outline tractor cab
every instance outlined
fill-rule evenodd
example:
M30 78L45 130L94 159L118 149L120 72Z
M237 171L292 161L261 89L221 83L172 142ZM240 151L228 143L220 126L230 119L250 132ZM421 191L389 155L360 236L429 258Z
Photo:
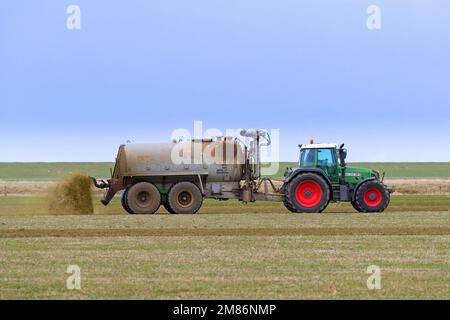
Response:
M311 143L307 145L301 145L300 147L299 168L318 168L322 169L331 181L338 183L342 169L342 168L346 166L345 160L346 156L346 149L344 149L342 144L340 148L335 144L316 144L311 141Z
M347 166L346 160L347 152L342 143L339 147L337 144L328 144L314 143L311 139L311 143L306 145L299 145L300 147L299 168L316 168L321 170L327 177L331 183L339 183L344 184L346 183L355 184L362 180L373 177L380 179L380 174L378 171L365 168Z

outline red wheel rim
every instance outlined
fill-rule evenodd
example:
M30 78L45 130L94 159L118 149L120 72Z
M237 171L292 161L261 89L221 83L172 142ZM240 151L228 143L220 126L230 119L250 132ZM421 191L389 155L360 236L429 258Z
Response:
M301 205L305 207L313 207L319 204L323 196L323 192L321 186L316 182L312 180L308 180L302 182L296 187L295 194L297 202Z
M382 194L379 189L374 188L370 188L364 192L363 199L364 197L364 202L369 206L373 207L377 206L381 203L382 199Z

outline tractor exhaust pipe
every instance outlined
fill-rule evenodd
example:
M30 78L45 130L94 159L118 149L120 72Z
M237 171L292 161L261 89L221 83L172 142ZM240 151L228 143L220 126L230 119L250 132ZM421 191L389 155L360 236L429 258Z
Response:
M345 184L346 165L346 158L347 152L345 148L344 150L344 143L342 143L339 148L339 155L341 167L342 168L341 173L340 183L343 184Z

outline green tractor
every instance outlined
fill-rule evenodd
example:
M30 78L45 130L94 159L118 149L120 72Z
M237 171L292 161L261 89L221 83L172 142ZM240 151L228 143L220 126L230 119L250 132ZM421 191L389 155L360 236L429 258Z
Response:
M293 212L315 213L324 211L330 201L349 201L358 212L381 212L386 209L390 201L390 195L394 190L383 185L384 173L381 177L379 172L375 170L347 166L345 161L347 152L343 144L339 146L332 144L316 144L312 141L307 145L299 145L300 151L299 167L295 169L286 169L282 192L285 196L283 201L287 209Z

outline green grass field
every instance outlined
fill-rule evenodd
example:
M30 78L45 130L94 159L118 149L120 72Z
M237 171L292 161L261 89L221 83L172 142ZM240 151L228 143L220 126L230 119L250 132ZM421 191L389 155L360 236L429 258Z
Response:
M49 163L0 163L0 180L56 180L64 177L69 174L78 173L83 173L87 175L101 178L110 177L110 169L115 164L106 162L61 162L53 163L47 162Z
M351 213L343 213L312 215L276 214L200 214L192 216L159 215L147 216L0 216L0 297L18 299L64 298L73 299L97 298L203 299L281 299L303 299L307 298L336 299L354 298L359 299L415 299L419 298L448 299L450 278L450 225L449 212L398 212L372 215ZM81 270L81 290L66 289L67 266L77 264ZM381 290L369 290L366 285L367 277L366 270L369 265L377 265L381 271Z
M110 176L110 168L113 167L113 163L105 162L91 163L87 162L85 163L75 162L73 163L0 163L0 180L54 180L59 179L71 173L82 173L100 178L105 178ZM398 179L405 178L409 179L420 178L441 178L445 179L450 178L450 163L354 163L349 165L372 168L386 173L386 177L392 179ZM296 167L296 163L284 162L280 162L278 172L274 177L281 178L286 167Z
M280 202L258 202L246 205L233 201L207 200L197 215L169 215L163 208L155 215L128 215L123 212L117 196L108 208L98 203L99 197L95 198L95 215L49 215L44 196L0 196L0 299L52 299L56 298L81 299L117 298L182 299L311 299L382 299L449 299L450 269L450 196L394 196L388 211L380 214L359 214L346 203L332 204L323 214L294 214L287 211ZM67 267L75 263L81 268L82 290L66 289ZM380 266L382 274L382 290L369 290L366 285L368 265Z

